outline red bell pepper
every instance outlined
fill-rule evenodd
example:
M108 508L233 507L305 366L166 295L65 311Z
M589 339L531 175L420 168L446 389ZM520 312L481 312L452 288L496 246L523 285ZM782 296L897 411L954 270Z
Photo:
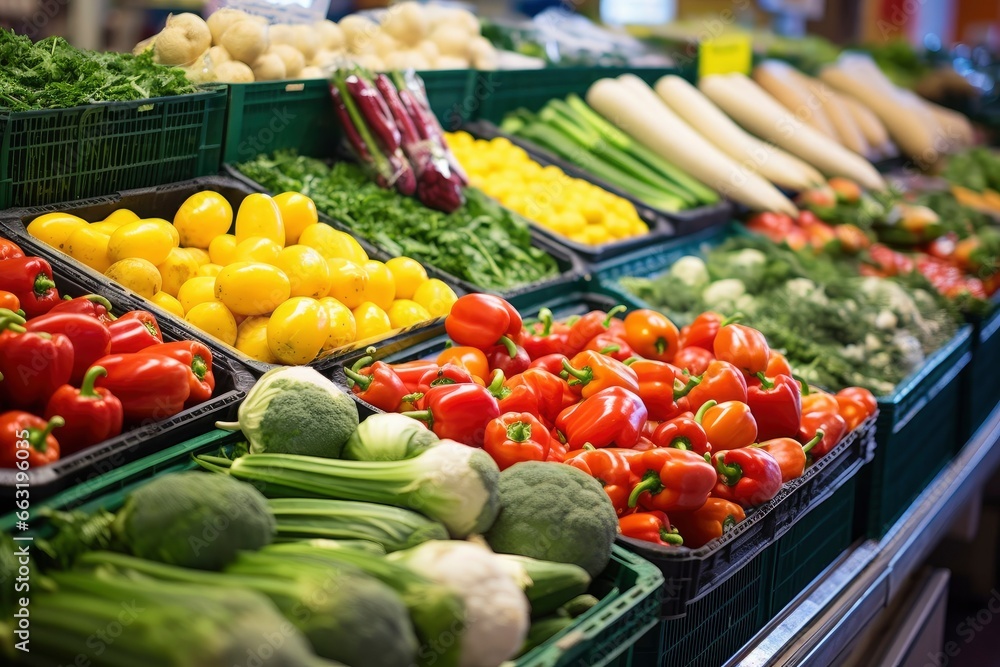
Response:
M604 449L583 449L570 452L565 459L565 463L581 470L600 482L615 508L617 515L621 516L631 511L628 505L628 498L635 481L627 458L623 450L611 448Z
M155 317L149 311L136 310L125 314L108 324L108 328L111 333L111 354L123 354L137 352L147 347L158 344L163 342L163 337Z
M723 316L710 310L697 316L688 327L686 334L679 342L680 348L695 347L700 347L714 353L714 342L723 320Z
M746 379L742 372L734 365L722 360L717 360L710 363L707 370L702 374L700 383L691 389L687 396L687 406L696 412L704 403L710 400L718 402L734 401L747 402L747 384Z
M750 446L757 438L757 428L756 423L748 405L737 401L728 401L716 404L713 400L702 405L694 419L702 425L713 451L730 450Z
M702 455L711 451L711 446L708 441L708 437L701 425L693 417L679 416L667 421L662 422L653 433L651 439L654 444L659 447L667 447L690 451Z
M554 375L559 375L564 373L563 366L563 362L569 359L563 354L555 353L534 359L529 366L529 369L536 368L544 370Z
M824 435L822 431L817 431L816 435L804 445L791 438L785 437L767 440L755 446L772 455L778 463L781 473L783 483L799 478L804 474L808 454L813 447L821 441Z
M615 314L626 311L626 306L618 305L606 312L597 310L591 311L578 319L570 328L567 339L566 355L574 355L578 353L596 336L603 333L608 333L615 319Z
M548 308L543 308L539 311L538 322L526 326L521 336L521 343L531 360L551 354L565 354L567 350L567 344L570 327L566 324L554 321L552 313Z
M588 444L597 448L615 445L624 448L632 447L638 440L648 414L640 398L634 393L621 387L612 387L600 390L582 401L563 410L556 419L556 428L565 435L565 440L570 450L580 449Z
M17 257L0 261L0 289L14 293L19 299L21 308L28 319L46 313L59 302L60 298L54 282L51 266L46 260L36 257Z
M91 294L71 299L65 298L51 308L49 314L57 312L84 314L106 323L116 320L112 313L112 305L105 297L95 294Z
M650 419L660 421L670 419L680 413L676 400L683 397L695 386L701 382L699 378L691 378L685 387L677 388L678 381L674 367L665 362L647 359L638 359L627 364L636 374L639 388L638 394L648 409Z
M125 421L130 424L161 421L181 412L190 394L190 367L173 358L152 354L112 354L98 360L95 364L106 369L107 375L97 379L96 386L107 389L121 401Z
M840 441L848 430L846 421L837 412L810 412L803 415L798 440L802 443L808 443L816 433L822 431L824 435L819 443L815 444L809 453L813 460L818 459L830 452Z
M584 348L584 350L594 351L619 361L624 361L635 356L635 353L625 339L612 335L608 333L596 335Z
M577 399L563 379L539 368L529 368L525 372L508 379L504 384L508 392L499 402L500 412L527 412L540 418L550 424L554 423L561 412L567 407L575 403Z
M737 524L746 518L743 508L737 504L721 498L710 497L701 508L691 511L671 513L671 522L684 540L685 546L694 549L700 548L713 540L721 537Z
M772 349L770 352L767 367L765 371L765 377L772 378L779 375L793 376L793 372L787 359L783 354Z
M518 313L511 305L499 297L487 294L476 293L463 295L455 302L445 322L446 331L456 344L484 350L499 344L507 348L511 357L515 357L516 351L514 347L521 334L522 322Z
M148 354L166 356L183 363L189 369L189 379L190 393L185 405L189 407L210 400L215 390L215 381L213 369L213 356L208 347L197 341L186 340L156 344L140 350L138 354Z
M368 348L366 356L359 359L349 368L345 367L344 372L347 377L347 383L354 394L371 405L383 411L392 412L399 410L404 396L410 393L392 367L381 361L373 361L374 348Z
M590 350L584 350L573 357L571 361L563 361L563 370L569 374L568 381L569 386L580 393L583 398L587 398L597 392L609 387L621 387L637 394L639 389L636 373L624 363Z
M546 459L547 462L563 463L568 455L568 450L565 444L559 441L556 437L552 435L552 431L550 431L550 436L552 436L551 443L548 455Z
M62 334L71 341L73 349L73 363L69 383L75 386L81 383L88 368L98 359L110 353L111 347L111 334L106 323L83 313L59 312L51 312L29 320L24 326L28 332L55 334Z
M401 414L423 421L442 439L449 439L472 446L481 447L484 441L486 424L501 415L496 400L487 388L474 384L450 384L429 388L423 399L424 409L419 411L408 411Z
M760 505L772 499L780 490L782 483L782 474L778 463L772 455L758 448L745 447L716 453L713 458L718 474L718 481L713 492L714 496L734 502L746 508Z
M529 366L531 362L529 355L523 347L519 345L514 346L515 353L512 357L506 347L502 345L498 345L485 350L485 355L489 370L493 371L498 369L502 371L505 377L511 377L526 370Z
M440 367L435 361L427 360L418 360L414 361L391 364L393 370L403 383L409 393L417 392L421 384L421 380L427 372L432 370L436 372Z
M692 346L680 349L675 356L672 363L676 366L685 370L692 375L700 375L704 374L715 359L714 354L705 348Z
M4 261L10 259L21 258L25 257L23 250L11 240L0 238L0 261Z
M748 376L762 375L767 367L770 354L770 349L764 336L760 331L740 324L724 322L720 328L714 341L713 348L716 358L731 363Z
M446 363L445 365L426 371L419 381L416 392L426 394L429 389L433 387L460 384L476 384L473 375L465 368L459 365L452 363Z
M106 370L99 366L93 366L87 372L79 389L67 384L59 388L49 400L45 410L45 418L49 420L58 415L66 422L55 431L60 443L60 455L64 457L118 435L122 432L123 422L123 410L120 400L104 388L95 388L94 384L98 377L106 375Z
M671 527L667 516L664 512L655 511L651 512L638 512L619 518L619 531L625 537L641 540L662 546L681 546L684 542L682 537L676 529Z
M803 414L816 412L839 413L839 405L834 395L819 391L814 389L808 392L803 388L801 403Z
M864 421L877 412L877 400L869 390L858 387L848 387L838 392L835 396L839 408L838 412L846 421L848 430L852 430L858 427Z
M633 473L639 481L633 488L629 497L628 507L640 506L645 510L657 510L666 512L698 509L704 504L717 480L716 472L703 456L687 451L671 448L659 448L627 455Z
M546 428L536 417L528 413L517 413L509 412L491 420L486 426L483 448L494 460L501 471L517 463L524 461L546 461L551 443L551 437Z
M9 311L0 311L0 378L0 401L15 407L41 409L58 387L69 382L73 367L74 352L70 339L62 334L27 332L21 324L25 320Z
M450 364L463 368L473 376L485 380L490 374L489 363L483 350L468 346L452 346L442 351L436 359L437 364L442 367Z
M764 440L785 437L794 437L798 435L801 419L801 397L798 385L789 375L779 375L767 380L771 387L765 387L758 378L748 378L747 403L755 420L757 428L757 439Z
M664 314L648 309L639 309L628 314L624 320L627 341L639 356L649 359L665 362L669 362L673 360L678 350L678 341L679 333L677 327Z
M47 420L38 417L30 413L21 411L8 411L0 415L0 468L14 468L27 472L34 468L48 465L59 459L60 449L58 440L52 435L52 431L63 424L62 418L57 416Z

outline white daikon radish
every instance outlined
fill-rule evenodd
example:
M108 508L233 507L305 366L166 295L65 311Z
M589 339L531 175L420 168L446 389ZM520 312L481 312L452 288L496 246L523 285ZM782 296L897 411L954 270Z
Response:
M880 158L890 158L898 155L898 150L892 142L885 127L876 115L864 104L852 96L837 92L840 100L850 114L864 136L866 141Z
M746 129L767 140L771 141L817 168L827 176L842 176L853 180L863 187L876 190L885 190L886 183L871 163L800 121L796 116L789 112L750 79L742 74L708 76L699 81L699 88L718 106Z
M798 191L820 185L826 181L820 173L811 166L773 145L757 139L738 126L695 87L679 76L669 75L661 78L655 85L655 91L673 111L704 137L739 163L756 172L778 186Z
M955 149L967 148L974 143L974 134L972 126L968 118L963 114L936 104L927 100L921 100L936 118L946 134L953 142Z
M755 173L743 168L724 154L684 122L640 79L632 75L624 75L616 79L602 79L591 86L586 95L586 101L609 121L634 138L693 177L722 194L755 210L782 212L797 215L796 207L770 183Z
M831 120L827 117L822 100L806 87L801 85L801 81L795 77L796 70L786 63L774 60L767 60L754 67L752 77L757 84L799 119L828 137L839 142L840 138Z
M814 99L818 100L822 104L826 117L835 130L840 143L850 150L869 159L873 157L873 150L866 140L861 130L857 125L838 94L828 86L819 80L793 69L789 74L791 80L795 81L810 93Z

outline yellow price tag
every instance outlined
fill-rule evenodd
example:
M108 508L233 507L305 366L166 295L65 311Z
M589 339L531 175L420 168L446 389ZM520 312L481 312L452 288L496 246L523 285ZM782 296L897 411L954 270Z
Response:
M744 73L749 74L752 64L752 44L750 35L742 33L731 33L700 42L699 47L699 57L698 76L703 77L715 74Z

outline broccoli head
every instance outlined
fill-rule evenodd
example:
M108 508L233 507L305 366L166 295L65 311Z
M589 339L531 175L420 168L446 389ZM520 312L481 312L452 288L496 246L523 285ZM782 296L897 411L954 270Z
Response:
M611 502L598 481L576 468L548 462L521 462L501 472L499 486L501 508L498 518L485 536L495 552L521 555L543 560L574 564L583 568L592 576L599 574L607 565L618 529L617 515Z

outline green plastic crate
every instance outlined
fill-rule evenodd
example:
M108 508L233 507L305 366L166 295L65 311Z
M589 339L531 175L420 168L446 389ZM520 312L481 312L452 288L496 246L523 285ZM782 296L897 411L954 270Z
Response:
M429 102L432 110L446 130L453 130L458 128L464 123L476 118L480 105L479 100L482 93L478 87L479 73L474 70L435 70L418 73L424 82Z
M991 315L977 322L973 339L973 359L967 371L967 390L965 396L968 413L966 430L963 441L972 435L986 419L1000 400L1000 375L997 371L1000 367L1000 308Z
M609 565L593 582L590 591L601 599L599 603L576 619L572 625L512 663L516 667L601 667L612 663L658 621L659 594L664 578L656 567L637 556L615 545ZM159 475L197 469L191 455L226 451L244 438L241 432L213 431L124 466L32 505L32 518L42 509L79 510L90 513L100 510L117 511L131 492ZM17 519L12 513L0 518L0 531L11 532ZM31 522L35 536L47 536L46 526L33 518Z
M216 173L221 163L227 96L225 88L221 86L198 93L125 102L111 102L62 109L0 113L0 209L41 205L109 194L122 189L144 187Z
M519 108L525 108L531 111L538 111L551 99L564 97L573 92L583 97L590 85L601 79L632 72L651 85L664 75L678 73L674 68L569 67L526 70L505 70L481 73L475 88L475 103L478 113L474 118L499 123L507 113Z

